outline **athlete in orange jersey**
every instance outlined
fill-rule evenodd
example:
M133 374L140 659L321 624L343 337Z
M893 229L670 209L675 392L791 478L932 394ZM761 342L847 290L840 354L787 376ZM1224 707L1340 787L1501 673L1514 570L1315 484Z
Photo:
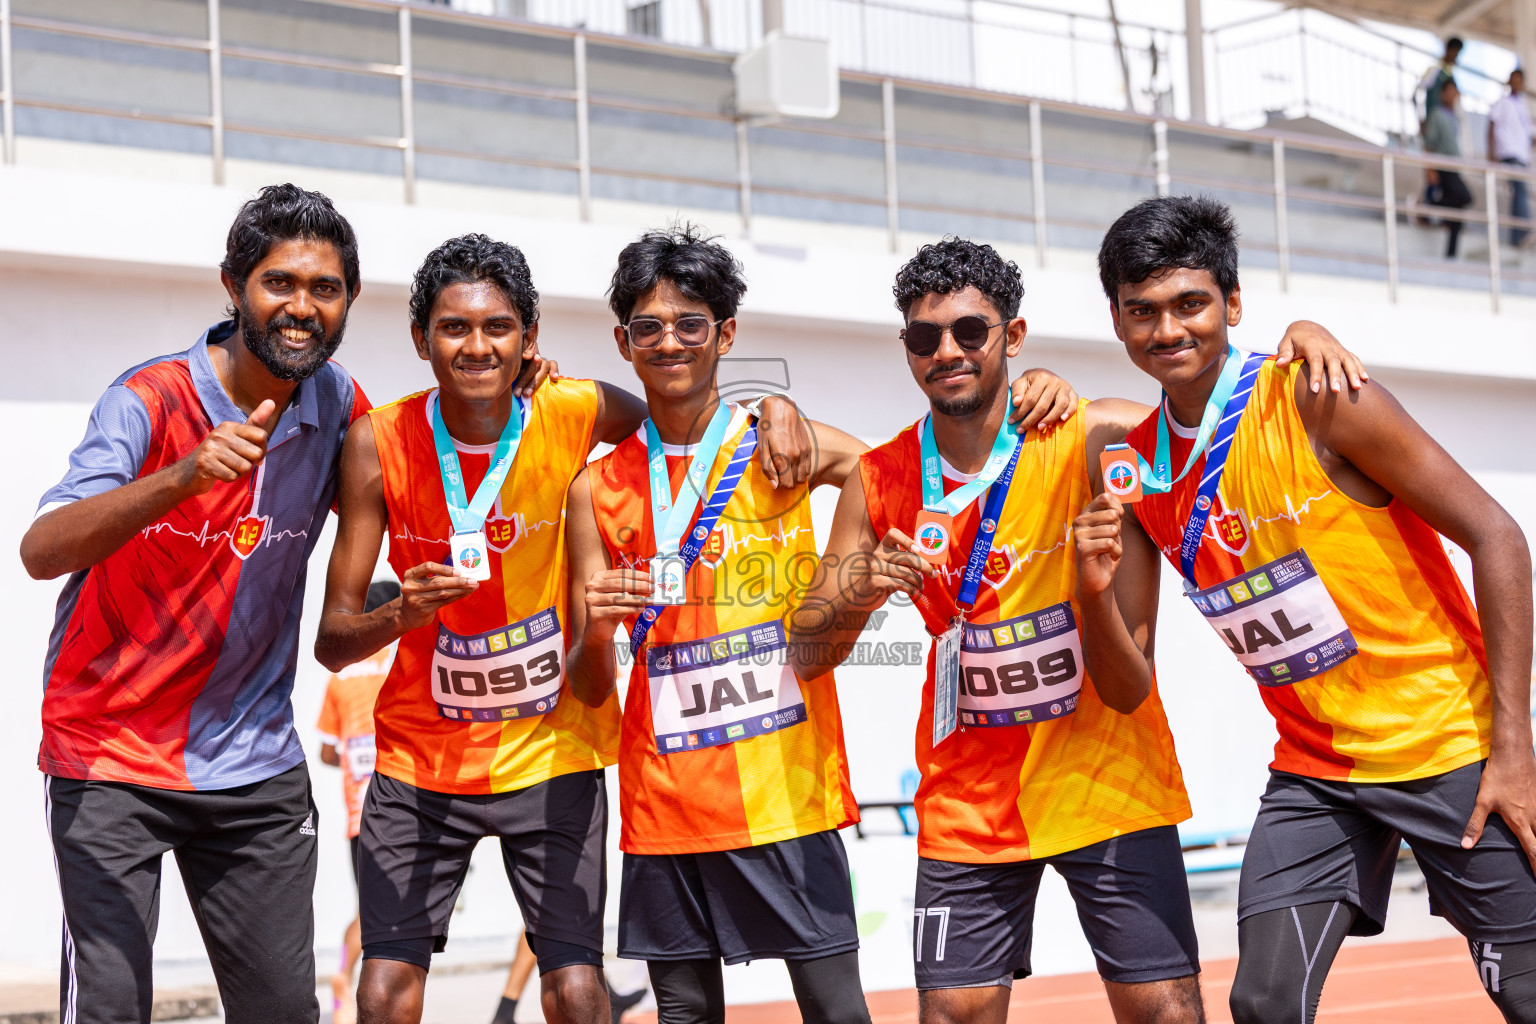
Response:
M623 251L610 291L618 346L645 386L651 422L576 479L569 500L573 692L594 708L611 699L616 677L615 636L634 652L620 754L623 865L619 934L620 956L647 960L662 1023L724 1020L721 960L785 959L805 1019L840 1024L869 1021L859 984L855 917L846 855L835 830L858 819L844 749L835 682L831 672L797 676L785 659L785 618L817 564L808 495L818 484L842 485L864 445L823 424L813 424L820 465L792 491L774 491L754 463L740 464L754 430L748 410L723 404L717 389L717 365L735 342L735 310L745 287L739 266L726 248L688 230L649 233ZM648 604L672 583L681 607ZM1061 414L1056 398L1042 397L1032 416ZM1064 396L1054 378L1022 385ZM650 626L644 637L633 635L637 620Z
M600 972L607 804L602 769L613 762L620 724L616 701L591 710L565 698L564 498L595 443L620 441L642 421L644 406L629 394L594 381L550 380L525 397L514 386L523 363L537 355L537 294L520 250L477 234L448 241L428 256L412 284L412 334L420 357L429 361L440 386L375 411L347 436L341 464L340 519L316 653L333 670L399 639L398 655L376 707L377 766L361 820L359 871L364 966L358 996L361 1020L418 1021L431 953L443 949L449 918L474 847L483 836L497 836L539 967L546 1015L573 1024L607 1024L610 1007ZM362 611L370 573L387 532L390 562L403 581L402 597L368 614ZM809 445L791 404L775 399L773 415L790 433L776 433L767 451L794 466Z
M322 763L342 769L343 790L347 819L348 855L356 885L360 826L364 797L373 774L376 751L374 709L379 692L394 661L395 651L392 645L333 674L328 682L317 724L321 745L319 753ZM361 954L360 922L356 915L345 928L339 969L331 978L333 998L333 1024L353 1024L356 1019L356 1005L351 983ZM395 580L377 580L369 586L364 608L368 612L400 596L400 586Z
M1191 813L1151 667L1158 573L1154 550L1125 559L1117 603L1081 595L1070 524L1099 484L1099 451L1147 413L1146 407L1112 398L1084 404L1082 414L1048 432L1007 430L1007 359L1020 354L1026 335L1019 270L988 246L951 238L922 248L899 272L895 289L912 376L929 399L930 414L861 459L860 478L843 491L818 584L796 614L790 641L803 676L840 662L872 612L897 590L915 598L932 635L954 630L956 688L948 697L934 686L944 642L932 651L917 731L919 855L913 952L923 1021L1001 1022L1006 1017L1012 979L1028 975L1034 900L1047 863L1067 878L1118 1021L1202 1021L1196 942L1176 825ZM1135 641L1117 645L1098 644L1099 621L1125 614ZM1312 351L1337 352L1330 338L1301 328L1287 341L1313 341Z
M1536 1021L1536 770L1530 725L1531 561L1516 522L1376 383L1350 394L1314 391L1298 374L1229 347L1228 330L1242 318L1235 229L1227 207L1206 197L1146 199L1121 217L1102 241L1099 270L1117 331L1132 361L1163 385L1165 404L1128 436L1143 459L1144 500L1134 508L1141 527L1185 577L1187 595L1255 679L1280 731L1270 780L1244 856L1239 898L1240 960L1230 1002L1236 1024L1312 1019L1323 979L1345 935L1381 932L1399 842L1409 842L1428 883L1432 909L1466 935L1486 987L1508 1021ZM1122 512L1118 502L1101 498L1080 523L1080 533L1113 540ZM1470 553L1480 607L1474 608L1449 564L1437 531Z

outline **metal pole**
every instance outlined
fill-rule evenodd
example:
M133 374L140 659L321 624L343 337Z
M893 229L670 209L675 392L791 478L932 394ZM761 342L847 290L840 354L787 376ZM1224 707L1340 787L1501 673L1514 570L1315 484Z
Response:
M1046 264L1046 248L1047 244L1042 130L1041 125L1041 103L1037 100L1031 100L1029 104L1031 159L1032 206L1034 221L1034 237L1038 266L1043 269Z
M1307 58L1308 50L1305 15L1303 10L1298 15L1299 64L1302 89L1302 116L1310 116L1310 89Z
M1285 148L1283 140L1276 138L1273 142L1273 158L1278 282L1282 293L1288 292L1289 263L1288 212L1286 173L1285 168Z
M884 141L885 191L889 248L892 253L899 252L899 219L896 134L894 84L892 79L886 77L882 82L883 128Z
M576 115L579 218L584 221L591 220L591 173L587 71L587 42L584 33L578 33L574 38L574 69L576 96Z
M1395 196L1395 169L1393 156L1389 153L1383 153L1382 159L1385 239L1389 301L1396 304L1398 298L1399 268L1396 201Z
M220 0L208 0L207 11L209 54L208 58L211 131L211 148L213 183L217 186L223 186L226 180L225 157L224 108L222 81L222 37L220 19Z
M1202 0L1185 0L1185 27L1188 86L1190 101L1190 118L1195 121L1207 121L1204 38Z
M1155 171L1155 188L1157 196L1166 196L1170 193L1171 181L1167 135L1168 127L1166 121L1158 120L1153 124L1154 140L1153 158Z
M0 67L0 89L3 93L3 155L5 164L14 164L16 160L16 147L14 117L14 89L13 56L11 33L11 0L0 0Z
M1485 170L1485 200L1489 254L1489 283L1491 308L1494 313L1500 312L1501 277L1501 258L1499 236L1498 184L1495 170L1491 166Z
M416 203L416 156L414 122L412 27L410 7L402 5L399 12L399 52L401 68L400 96L401 108L402 154L402 166L405 202L410 205Z
M752 213L750 161L748 126L745 119L738 119L736 123L736 151L738 170L739 213L741 218L742 234L744 238L750 238Z

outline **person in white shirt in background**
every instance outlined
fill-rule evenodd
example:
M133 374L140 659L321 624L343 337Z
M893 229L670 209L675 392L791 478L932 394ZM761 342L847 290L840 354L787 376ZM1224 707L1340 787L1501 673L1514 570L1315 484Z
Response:
M1533 144L1533 121L1524 91L1524 72L1518 68L1511 73L1509 80L1510 92L1495 103L1489 111L1487 153L1490 160L1529 170ZM1511 180L1512 192L1511 217L1528 221L1531 216L1527 181L1517 178ZM1530 234L1525 227L1515 226L1510 231L1511 244L1519 248Z

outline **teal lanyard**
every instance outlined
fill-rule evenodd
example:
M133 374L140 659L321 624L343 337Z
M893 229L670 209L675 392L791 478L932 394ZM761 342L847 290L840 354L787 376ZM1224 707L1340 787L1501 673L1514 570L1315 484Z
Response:
M491 463L472 500L467 498L457 452L442 417L439 398L433 402L431 422L447 504L455 535L474 533L480 530L513 464L521 441L523 428L521 403L514 398L512 409L492 455Z
M997 480L1009 463L1019 440L1006 417L1000 427L987 460L978 476L945 496L940 458L935 441L931 414L922 421L921 446L924 509L956 516L970 505Z
M656 554L662 556L678 554L681 537L686 530L703 495L705 483L722 445L732 417L725 402L720 402L694 454L678 497L674 503L664 447L657 429L651 419L647 418L644 425L647 446L653 528L655 532Z
M1223 418L1223 413L1237 386L1245 361L1241 352L1229 345L1225 363L1212 392L1208 398L1197 435L1184 466L1176 477L1170 477L1171 448L1168 423L1167 394L1163 393L1157 418L1158 432L1153 465L1149 467L1141 459L1142 488L1145 493L1164 494L1188 473L1203 453Z

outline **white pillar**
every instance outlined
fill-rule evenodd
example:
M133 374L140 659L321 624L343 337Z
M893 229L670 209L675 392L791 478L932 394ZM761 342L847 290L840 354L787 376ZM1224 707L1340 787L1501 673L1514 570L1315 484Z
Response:
M784 19L783 0L762 0L762 30L765 37L771 32L777 31L782 33L784 26Z
M1526 71L1527 89L1536 88L1532 83L1533 70L1536 70L1536 0L1511 0L1515 42L1515 51L1521 65Z
M1203 122L1207 120L1205 69L1205 57L1202 0L1185 0L1185 27L1187 58L1187 71L1190 100L1190 116L1192 121ZM1517 0L1515 1L1536 4L1536 0Z

